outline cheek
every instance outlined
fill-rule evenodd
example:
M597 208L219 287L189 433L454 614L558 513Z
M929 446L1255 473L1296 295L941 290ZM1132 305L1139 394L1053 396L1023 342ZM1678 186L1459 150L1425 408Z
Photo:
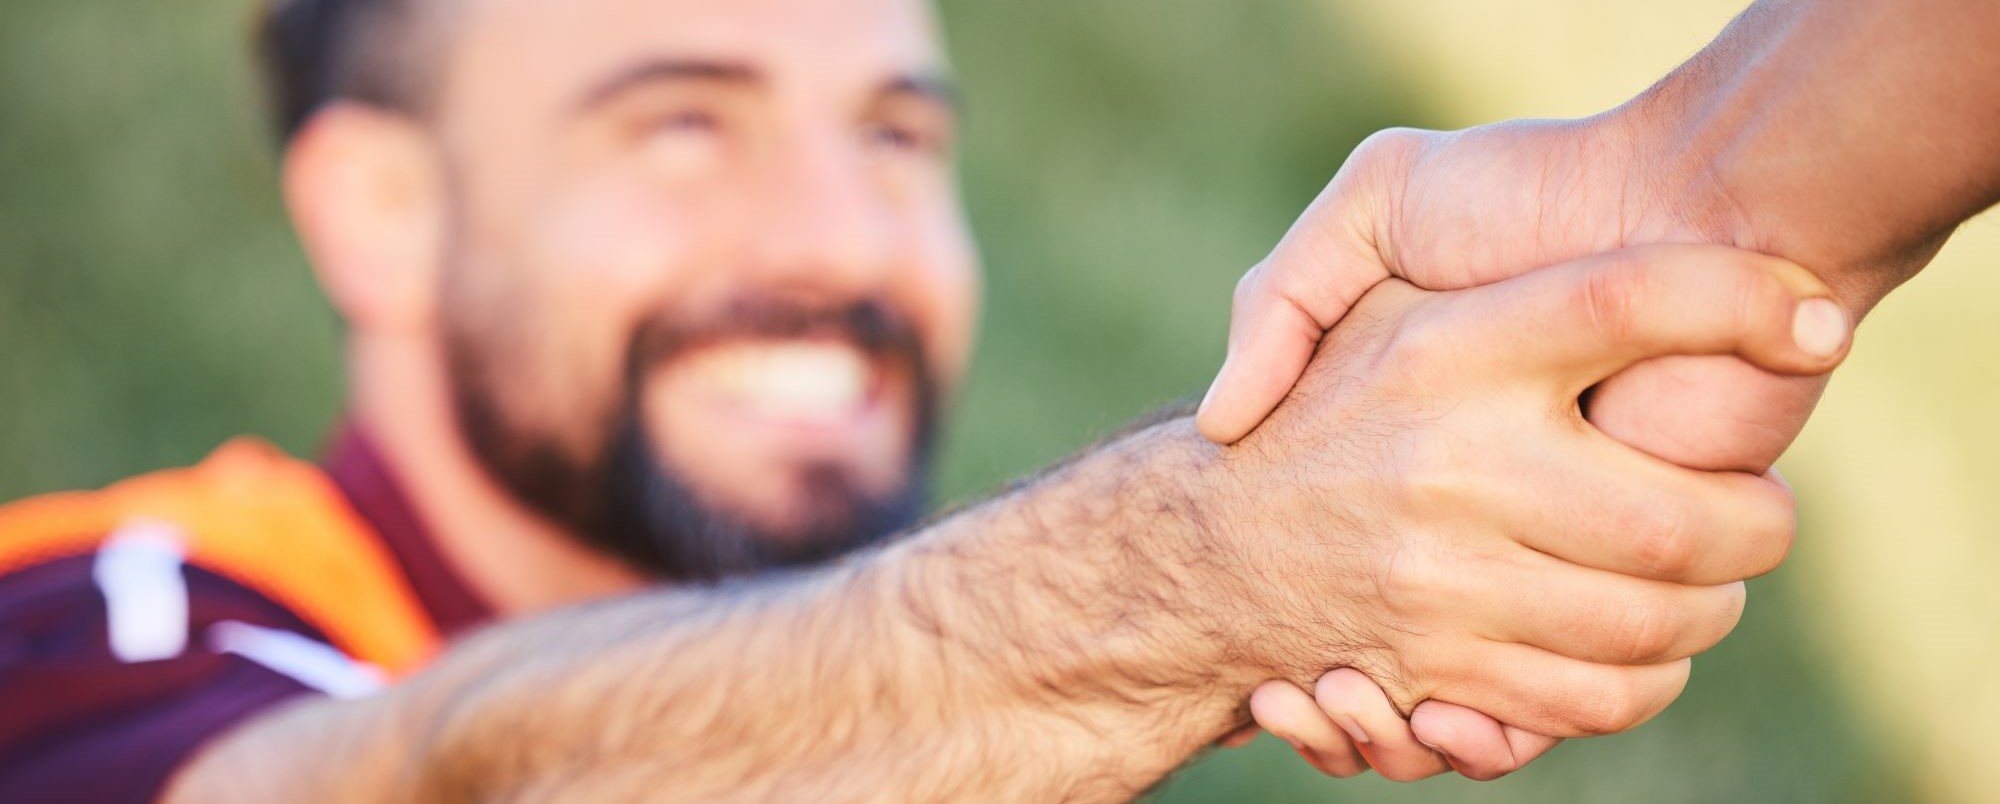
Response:
M571 347L581 353L574 357L599 363L594 370L620 372L631 333L647 317L683 293L686 286L695 279L692 267L700 262L699 244L692 233L703 230L690 211L635 183L609 182L560 198L532 219L539 220L536 239L528 250L545 282L546 298L541 302L557 310L564 320L556 323L572 328Z
M554 196L522 218L527 222L511 234L512 258L491 267L518 273L519 308L515 320L494 322L494 326L533 330L507 339L518 354L500 356L509 363L534 367L523 381L537 389L527 392L543 401L522 413L536 418L547 431L573 433L580 441L579 423L603 421L620 401L632 330L674 294L686 271L676 269L690 262L692 246L674 212L645 194L602 185L583 192ZM599 446L580 442L570 445L582 453Z
M914 280L914 309L918 310L933 371L942 389L948 390L955 387L967 368L977 328L982 290L982 276L974 243L961 218L955 212L925 224L925 232L918 238L922 252Z
M655 296L679 277L676 268L690 261L695 244L688 233L699 230L690 213L637 183L608 181L557 198L528 219L543 222L530 249L544 269L551 272L559 284L602 297L631 299L634 295Z

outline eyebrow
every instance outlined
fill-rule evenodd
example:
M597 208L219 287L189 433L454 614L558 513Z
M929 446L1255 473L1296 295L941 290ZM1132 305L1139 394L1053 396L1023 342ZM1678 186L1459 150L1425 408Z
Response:
M763 75L754 68L744 64L702 59L658 58L640 62L624 69L599 82L583 94L577 106L578 110L586 110L603 105L640 86L669 81L688 81L733 84L758 84L764 81Z
M636 63L595 84L581 96L576 108L583 111L602 106L635 89L657 83L675 81L745 85L761 85L767 82L765 74L754 66L728 61L694 58L655 58ZM925 72L901 74L884 83L875 93L882 97L914 97L938 104L953 114L959 114L962 105L957 87L946 75Z
M938 74L903 74L888 82L878 93L884 96L913 96L939 104L953 115L963 114L961 95L956 85L948 77Z

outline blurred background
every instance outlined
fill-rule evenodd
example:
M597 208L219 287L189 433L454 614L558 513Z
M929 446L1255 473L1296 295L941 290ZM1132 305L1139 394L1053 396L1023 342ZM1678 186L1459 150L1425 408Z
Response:
M942 464L943 498L972 495L1057 458L1141 411L1200 390L1219 361L1233 279L1267 250L1362 137L1381 126L1459 127L1505 117L1584 115L1629 97L1707 41L1743 4L1712 0L1644 4L1570 0L945 0L945 19L971 107L964 166L969 205L988 260L989 299L981 351ZM1274 739L1209 757L1167 784L1159 801L1991 801L2000 784L2000 685L1991 669L2000 658L2000 544L1991 538L2000 514L2000 315L2000 223L1972 222L1934 266L1871 318L1806 436L1783 464L1803 500L1802 538L1788 567L1754 583L1743 628L1698 663L1686 697L1658 720L1628 735L1567 744L1530 769L1492 785L1445 778L1407 786L1318 778ZM105 483L142 470L191 463L234 433L259 433L302 455L313 453L342 397L335 322L309 278L275 195L272 155L246 53L249 0L184 0L156 5L105 0L8 0L0 15L0 499Z

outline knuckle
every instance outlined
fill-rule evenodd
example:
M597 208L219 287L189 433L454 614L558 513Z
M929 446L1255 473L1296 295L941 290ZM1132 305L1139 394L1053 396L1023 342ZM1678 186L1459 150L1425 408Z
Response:
M1731 321L1740 332L1749 332L1778 320L1789 324L1789 316L1774 314L1774 310L1789 305L1790 295L1786 288L1772 272L1764 268L1751 258L1745 257L1726 261L1728 267L1726 281L1721 286L1728 289L1732 303L1729 309L1735 314Z
M1718 587L1714 604L1716 613L1711 621L1712 625L1701 646L1703 651L1721 642L1739 624L1747 603L1747 588L1741 581Z
M1796 499L1788 492L1781 489L1774 489L1766 495L1766 502L1747 507L1749 522L1745 539L1752 549L1754 555L1746 568L1752 578L1774 571L1786 559L1796 539L1797 531Z
M1626 673L1612 672L1602 674L1584 685L1572 699L1566 717L1570 726L1580 733L1593 736L1614 734L1630 728L1642 718L1647 705Z
M1665 579L1683 578L1694 569L1700 556L1700 540L1690 514L1681 505L1670 502L1653 502L1628 513L1627 537L1631 559L1639 571L1652 578Z
M1382 161L1400 162L1422 147L1435 133L1408 127L1392 127L1380 130L1368 136L1356 147L1352 158L1362 165Z
M1436 774L1437 771L1422 767L1417 762L1385 762L1382 766L1377 768L1378 774L1389 781L1401 783L1415 782Z
M1382 561L1375 574L1376 593L1384 612L1399 618L1408 618L1420 614L1426 606L1438 600L1446 583L1433 562L1423 552L1404 542L1391 549Z
M1647 278L1644 265L1631 255L1621 255L1607 266L1588 272L1578 290L1579 297L1576 302L1592 330L1611 342L1622 342L1631 338L1637 331L1636 315L1638 302L1644 295Z
M1416 378L1425 376L1436 370L1441 362L1464 347L1463 341L1455 338L1450 326L1438 316L1419 313L1408 316L1392 331L1378 355L1377 370L1390 377Z
M1673 609L1659 600L1642 598L1620 604L1615 608L1609 637L1612 656L1626 664L1649 664L1667 657L1675 648L1679 641L1680 631L1678 620Z
M1262 275L1267 269L1268 263L1260 262L1244 272L1235 283L1232 293L1232 304L1233 312L1240 314L1248 312L1247 308L1257 300L1262 288Z
M1349 779L1360 775L1367 770L1366 766L1358 762L1349 762L1333 768L1329 774L1333 777L1339 779Z

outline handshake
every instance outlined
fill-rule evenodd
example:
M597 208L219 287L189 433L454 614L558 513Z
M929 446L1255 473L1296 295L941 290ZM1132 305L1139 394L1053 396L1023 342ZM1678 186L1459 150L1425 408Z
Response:
M1280 676L1254 688L1249 713L1324 773L1345 777L1373 768L1389 779L1414 780L1451 769L1484 780L1518 769L1564 738L1622 732L1656 715L1683 691L1692 657L1718 643L1739 621L1746 580L1776 568L1794 538L1794 499L1770 466L1798 432L1849 343L1852 315L1811 271L1775 257L1708 243L1744 241L1733 219L1690 205L1612 203L1630 186L1615 160L1593 159L1587 143L1616 139L1571 129L1595 124L1520 122L1454 133L1387 131L1366 143L1273 253L1238 284L1228 357L1196 420L1201 434L1224 447L1195 476L1210 499L1240 501L1206 518L1227 572L1203 579L1239 606L1239 651ZM1468 192L1479 185L1541 188L1529 194ZM1556 180L1493 174L1496 164ZM1255 734L1253 726L1222 741L1236 746Z

